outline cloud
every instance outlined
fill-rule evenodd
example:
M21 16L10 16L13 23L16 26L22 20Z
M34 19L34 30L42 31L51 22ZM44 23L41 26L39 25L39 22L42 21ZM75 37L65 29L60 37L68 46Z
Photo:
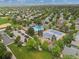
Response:
M45 4L47 4L45 3L50 4L79 4L79 0L0 0L0 4L7 4L5 5L10 4L40 4L38 3L42 4L40 3Z

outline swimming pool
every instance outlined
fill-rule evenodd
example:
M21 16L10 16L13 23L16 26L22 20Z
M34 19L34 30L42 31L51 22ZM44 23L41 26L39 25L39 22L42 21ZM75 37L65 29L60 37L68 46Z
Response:
M36 31L44 30L43 26L39 25L37 25L31 28L35 29L33 30Z

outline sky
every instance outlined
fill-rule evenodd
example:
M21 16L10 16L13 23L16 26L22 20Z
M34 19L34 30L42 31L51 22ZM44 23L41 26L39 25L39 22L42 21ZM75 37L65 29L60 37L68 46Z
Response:
M44 4L79 4L79 0L0 0L0 6L5 5L30 5L35 4L33 5Z

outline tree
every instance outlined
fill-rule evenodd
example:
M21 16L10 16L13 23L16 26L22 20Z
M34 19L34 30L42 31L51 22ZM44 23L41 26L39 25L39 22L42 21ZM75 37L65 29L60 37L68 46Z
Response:
M61 48L57 45L55 45L52 49L51 51L52 53L53 58L57 58L56 59L60 58L61 50Z
M30 23L31 24L33 22L28 19L26 22L26 24L28 27Z
M41 45L41 41L37 36L33 36L34 40L36 41L37 45Z
M0 44L0 59L2 59L2 57L6 51L7 51L5 46L1 43Z
M11 52L8 52L5 46L1 43L0 44L0 59L11 59L12 56Z
M51 39L53 40L51 41L56 40L56 36L54 35L53 34Z
M26 27L26 22L27 24L26 20L23 20L22 23L23 26Z
M49 45L47 41L43 41L45 42L41 45L43 49L48 51L48 47Z
M43 36L43 31L41 29L39 32L38 30L38 35L41 36Z
M17 36L15 40L15 44L16 43L18 47L21 47L23 42L20 41L21 37L19 36Z
M52 24L51 23L48 25L50 30L52 28Z
M72 23L71 27L70 28L71 30L75 30L75 23Z
M12 55L11 52L8 51L7 50L2 58L5 59L11 59Z
M9 32L9 36L12 37L15 35L11 32L10 34Z
M40 39L36 36L33 36L33 37L36 42L35 47L38 51L39 49L40 46L41 48L41 44L42 44Z
M66 33L69 32L69 27L67 25L63 25L61 29L60 30Z
M6 31L11 31L12 30L11 26L8 26L6 29Z
M7 51L6 47L1 43L0 44L0 59L11 59L12 54L11 53Z
M23 43L24 42L18 41L17 45L19 46L17 47L21 47Z
M15 40L15 43L18 43L20 41L21 37L19 36L17 36Z
M63 50L65 44L64 44L63 40L58 40L57 42L56 40L56 45L57 45Z
M66 37L65 35L63 40L65 45L70 45L73 40L74 42L74 39L73 34L67 34Z
M35 19L34 22L39 25L41 24L41 19Z
M0 34L0 40L1 42L2 37Z
M36 41L35 40L30 38L29 40L28 38L27 47L31 49L35 49L36 43Z
M30 27L27 32L29 34L27 35L34 36L34 29Z

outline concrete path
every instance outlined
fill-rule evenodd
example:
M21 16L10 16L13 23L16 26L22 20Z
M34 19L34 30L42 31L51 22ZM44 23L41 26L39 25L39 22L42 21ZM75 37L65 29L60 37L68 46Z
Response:
M16 59L15 55L13 54L10 48L6 46L8 52L9 50L12 54L12 58L10 59Z

